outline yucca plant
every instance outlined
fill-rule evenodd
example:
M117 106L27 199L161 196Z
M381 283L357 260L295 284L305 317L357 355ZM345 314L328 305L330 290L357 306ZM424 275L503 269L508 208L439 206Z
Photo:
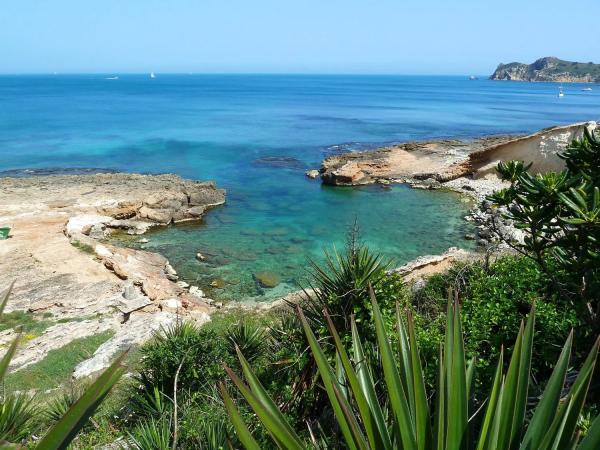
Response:
M163 418L158 420L152 419L142 422L135 427L131 433L128 433L133 448L140 450L171 450L171 426L170 422Z
M531 354L533 346L535 306L531 311L526 324L521 323L508 368L504 374L504 357L501 351L491 392L482 407L475 411L473 400L479 397L473 390L472 382L475 362L466 362L459 303L456 299L448 303L446 338L440 349L437 388L435 393L427 393L411 312L397 312L397 337L399 344L399 356L395 357L378 305L371 290L375 333L383 370L385 396L378 397L373 374L354 320L352 320L352 356L347 352L328 313L323 313L336 348L338 365L334 367L330 364L303 313L297 310L318 367L319 373L337 422L343 447L351 449L417 449L421 450L490 449L573 449L588 450L600 448L600 418L594 420L585 438L581 439L577 429L577 421L583 407L593 372L598 350L597 339L571 387L564 391L572 343L572 333L568 338L542 396L530 419L526 421ZM307 444L288 423L255 375L242 353L238 352L245 380L226 367L229 376L270 434L276 445L283 449L321 448L317 439ZM221 386L222 396L240 442L248 449L260 449L244 422L227 390Z
M45 450L58 450L66 449L108 394L125 370L122 363L127 353L124 353L92 383L74 403L38 442L34 449ZM20 337L20 332L10 345L7 351L0 362L0 383L2 383L7 372L9 364L16 351ZM4 434L0 439L0 449L4 450L21 448L17 443L9 443L6 439L19 440L25 438L16 434ZM12 408L15 413L11 420L22 425L30 405L17 409ZM8 289L0 295L0 319L7 303L14 283L11 283ZM14 397L4 395L2 399L3 407L7 405L6 400Z

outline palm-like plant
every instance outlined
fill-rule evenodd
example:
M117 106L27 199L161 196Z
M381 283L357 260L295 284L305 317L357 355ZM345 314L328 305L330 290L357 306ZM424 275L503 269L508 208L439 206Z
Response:
M125 370L122 363L127 353L124 353L92 383L40 440L34 448L41 450L53 450L66 449L109 393L111 389L121 377ZM4 379L10 362L16 351L20 337L20 332L10 345L0 363L0 384ZM11 418L12 423L23 425L31 407L30 403L24 403L20 400L21 408L11 408L14 413ZM3 434L0 440L0 450L19 449L19 445L6 442L7 438L14 441L25 437L15 433L22 430L16 429L14 434L9 433ZM6 291L0 295L0 317L1 317L9 298L14 283L12 283ZM10 406L8 402L17 397L4 395L0 406L4 409Z
M399 344L399 358L395 358L377 303L372 293L373 317L387 395L381 400L377 395L373 372L367 359L354 321L352 321L352 357L348 354L328 313L323 313L336 348L338 365L337 370L330 364L300 308L298 313L340 430L340 438L348 449L478 449L600 449L600 418L595 418L585 438L581 440L577 428L577 421L582 410L595 365L599 344L597 340L568 391L563 393L572 344L572 334L568 337L554 371L528 424L526 419L530 365L533 342L535 313L533 308L526 324L522 324L512 351L508 372L504 373L503 351L500 356L492 389L485 404L475 412L473 405L477 396L471 384L475 362L465 360L460 309L457 300L448 304L446 339L440 349L438 382L435 396L427 394L411 313L397 313L397 336ZM242 353L238 352L246 383L227 366L228 374L279 447L286 449L305 449L307 445L285 419L256 377ZM221 387L222 396L240 442L248 449L259 449L226 389ZM312 447L320 448L317 439L312 439Z

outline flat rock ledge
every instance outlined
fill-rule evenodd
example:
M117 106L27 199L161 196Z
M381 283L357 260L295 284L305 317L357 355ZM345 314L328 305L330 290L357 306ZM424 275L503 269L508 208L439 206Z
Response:
M210 319L212 300L204 298L202 291L179 280L177 273L163 256L153 252L119 247L105 242L104 238L119 229L135 235L142 234L151 227L201 219L207 209L225 203L225 190L217 189L214 183L185 180L175 175L149 175L114 173L90 175L64 175L21 178L0 178L0 223L13 226L10 238L0 242L0 291L14 280L15 284L6 312L23 311L49 326L38 335L30 337L26 345L21 345L11 365L11 371L19 370L44 359L51 350L59 349L73 340L112 330L114 335L74 371L75 378L86 377L108 366L112 358L131 345L138 345L151 337L154 332L183 318L202 324ZM0 346L5 346L16 335L13 329L0 333Z

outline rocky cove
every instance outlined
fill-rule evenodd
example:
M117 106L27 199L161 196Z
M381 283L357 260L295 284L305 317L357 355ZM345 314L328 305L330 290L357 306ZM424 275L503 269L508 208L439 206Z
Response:
M44 317L47 327L38 335L30 336L12 362L11 370L20 370L43 359L49 352L76 339L108 331L114 333L91 357L75 368L74 377L84 377L106 366L113 356L124 349L147 340L155 331L183 317L201 324L210 319L210 312L224 304L210 298L200 285L178 274L180 263L171 263L161 250L151 247L157 233L163 233L161 226L206 220L208 209L225 204L225 191L216 187L214 183L189 181L174 175L145 175L114 173L89 175L66 175L0 179L0 220L13 226L11 238L0 242L0 254L5 268L0 274L2 287L16 281L7 311L23 311L36 317ZM407 184L430 195L443 197L443 190L452 190L475 200L475 208L464 218L475 226L467 238L476 240L483 247L493 244L490 226L499 227L519 239L511 225L500 221L501 213L484 204L485 196L502 186L492 169L499 160L520 159L534 162L533 169L538 171L560 169L562 162L557 155L572 138L580 136L584 126L595 125L580 123L564 127L556 127L525 136L514 137L506 136L481 138L468 141L442 140L394 145L373 151L344 153L325 159L320 170L309 174L345 192L351 186L375 185L382 188L368 193L374 199L385 196L389 189ZM455 249L435 257L422 257L397 269L412 282L446 267L454 260L473 257L462 250ZM277 289L284 281L276 271L264 270L260 266L251 271L251 283L273 294L271 301L287 293ZM266 237L281 246L284 239L293 239L299 251L304 243L300 237L289 237L290 230L280 227L265 231ZM200 264L212 259L214 264L228 264L221 255L199 252L194 240L187 242L188 250ZM8 329L0 333L0 345L6 345L16 332ZM218 292L227 280L213 277L210 286ZM256 228L248 228L246 238L259 239L261 235ZM272 303L250 303L246 307L263 309ZM185 225L169 229L169 233L187 229ZM226 210L222 207L214 210L216 216ZM227 222L219 223L226 233ZM242 253L231 256L245 258Z

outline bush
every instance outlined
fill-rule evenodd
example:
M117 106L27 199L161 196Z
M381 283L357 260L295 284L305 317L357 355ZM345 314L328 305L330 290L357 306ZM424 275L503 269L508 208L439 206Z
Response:
M433 320L429 325L427 319L416 318L419 340L424 356L436 354L443 323L439 318L443 318L449 290L456 292L461 299L465 336L465 347L468 355L478 360L477 380L491 380L495 364L501 347L510 348L515 330L531 308L535 301L536 307L536 345L532 358L532 374L537 378L544 378L548 376L560 352L560 348L572 328L576 328L581 323L572 305L557 301L557 294L552 291L550 281L535 262L528 258L511 256L503 256L486 268L481 262L453 267L447 274L431 276L425 288L415 294L414 303L420 315ZM581 341L582 350L585 343Z
M496 205L504 207L504 216L525 232L524 243L519 243L498 234L509 245L536 261L541 269L549 278L555 290L560 291L562 301L570 300L578 307L581 315L594 325L591 335L595 337L600 327L600 138L586 129L582 140L573 141L561 156L565 160L566 170L533 175L528 172L529 166L520 161L500 162L497 169L502 178L511 183L509 187L493 194L490 198Z
M178 381L178 390L194 392L215 384L223 375L222 365L224 362L233 363L233 359L226 339L208 327L200 327L188 322L180 322L173 326L162 330L149 342L140 349L141 358L139 372L139 377L144 386L157 389L170 397L173 393L175 376L180 366Z

